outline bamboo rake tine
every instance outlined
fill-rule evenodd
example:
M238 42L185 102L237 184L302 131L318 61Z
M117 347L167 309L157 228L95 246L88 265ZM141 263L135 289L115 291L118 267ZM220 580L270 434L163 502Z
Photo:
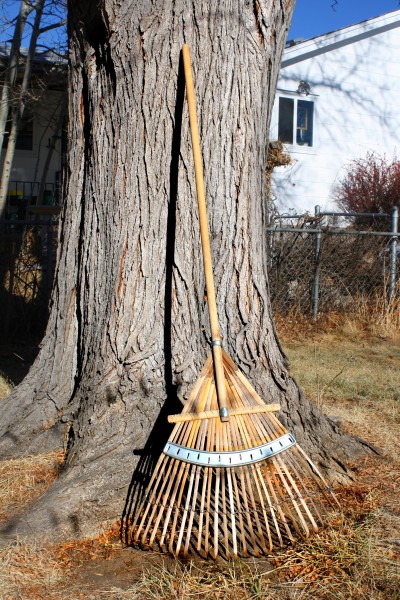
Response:
M170 514L173 508L172 504L174 495L176 494L176 489L179 483L182 471L185 467L185 463L173 460L173 469L169 478L164 478L158 494L155 506L142 537L142 542L143 544L153 522L157 506L159 511L153 525L153 531L150 537L149 545L152 546L160 524L165 511L165 527L160 542L161 546L164 542L164 538L168 523ZM173 488L172 496L170 496L171 490Z
M188 475L188 468L185 462L180 462L182 466L178 474L176 482L170 501L170 507L168 510L163 530L162 539L164 538L171 516L176 495L178 492L178 499L174 514L169 547L171 554L173 554L173 540L175 533L179 512L179 508ZM200 409L203 410L212 381L211 377L204 381L204 386L201 387L198 392L198 396L201 398L200 403ZM188 439L184 445L189 447L193 447L193 442L197 435L201 422L199 421L193 421L191 431Z
M263 495L260 491L260 497L264 497L266 499L270 515L271 515L272 521L275 527L276 532L281 545L282 545L282 540L281 535L274 508L269 494L262 467L258 467L259 483L262 489ZM268 534L270 545L270 551L273 547L273 543L271 534L271 530L267 516L265 518Z
M143 515L139 510L132 526L132 531L134 531L133 541L137 542L141 536L141 532L148 516L149 511L152 510L151 516L147 522L150 523L157 509L157 505L155 499L158 489L159 480L158 477L153 476L149 484L149 489L151 489L151 495L146 500ZM164 478L164 482L168 482L168 477L173 467L173 460L164 461L162 465L163 466L162 473L166 472L166 477ZM135 532L136 524L140 517L140 521Z
M157 531L165 510L166 509L165 527L161 539L160 544L163 545L165 533L167 529L170 514L172 509L171 500L167 506L167 503L170 496L171 489L177 477L179 478L178 471L181 472L183 463L179 461L173 460L172 463L173 467L172 472L169 472L169 477L165 477L162 479L161 486L158 492L158 496L151 515L148 520L148 524L143 534L142 539L144 541L152 523L158 506L159 508L159 513L155 521L153 532L150 539L150 545L153 544ZM185 445L187 444L193 431L188 424L187 428L182 428L178 441Z
M174 549L174 540L180 508L183 493L185 488L186 482L190 468L190 465L182 462L183 467L180 471L176 481L176 485L170 500L172 510L168 514L168 519L165 520L163 536L171 519L173 510L172 524L171 529L168 547L170 554L176 555ZM176 501L175 503L176 496L178 496Z
M200 551L201 549L201 533L204 519L205 501L206 481L207 483L209 469L206 468L203 475L202 488L200 503L200 509L198 529L198 539L197 550ZM212 405L212 400L214 396L215 392L215 388L213 380L211 378L211 383L207 398L205 409L209 409ZM205 439L206 445L206 450L210 452L212 448L211 444L211 440L209 428L206 429L208 434ZM205 428L207 425L205 422ZM188 548L188 541L187 546Z
M206 505L205 512L205 518L204 541L204 549L207 557L209 552L209 542L210 520L210 515L211 493L211 488L213 476L213 469L208 467L207 495Z
M205 547L208 546L208 528L207 524L208 520L208 508L205 507L206 499L206 495L208 488L208 483L211 470L210 468L205 468L202 484L200 511L198 537L197 550L200 551L202 543L202 536L203 522L205 521L204 525L205 531ZM212 451L213 426L214 419L212 419L209 427L207 439L207 451ZM216 392L214 383L213 382L210 398L210 405L212 407ZM206 555L208 551L206 548Z
M272 496L274 500L274 504L280 517L282 523L287 535L291 542L294 542L295 540L288 525L285 514L282 509L282 506L285 506L285 500L281 492L280 486L276 482L275 474L272 469L274 466L272 462L268 462L267 465L266 479ZM276 489L281 499L280 501L276 494ZM283 546L283 539L282 544Z
M298 499L303 507L305 515L306 514L310 522L315 531L318 531L318 526L306 502L302 493L299 488L298 484L290 471L287 464L286 464L279 455L276 458L281 467L285 469L286 473L292 484L293 489L296 491ZM297 466L292 465L292 469L293 473L300 482L301 480L297 471Z
M214 512L214 550L213 555L214 559L218 556L218 536L219 514L218 510L219 508L220 480L220 469L216 467L215 478L215 484L214 505L215 503ZM219 440L220 433L221 421L218 419L215 420L216 438L216 451L219 451L220 447L220 438Z
M223 540L225 548L225 557L229 559L230 553L229 544L228 521L227 505L226 496L227 487L226 474L226 470L222 468L221 473L221 490L222 510L222 514L223 520L222 524L223 536Z
M258 463L252 466L252 476L256 486L259 499L261 506L263 516L269 544L269 550L268 550L263 536L262 535L263 545L263 550L266 554L272 550L272 541L269 523L264 500L263 494L263 490L261 482L262 480L262 476L261 469Z
M289 451L286 462L287 468L291 467L292 471L296 476L297 485L300 485L304 493L301 494L303 498L307 498L312 505L315 515L321 523L322 519L319 511L313 500L310 490L306 488L305 482L313 485L317 485L318 489L321 490L321 486L309 468L306 471L305 465L301 456L302 455L296 456L297 460L295 462L293 455L296 449L294 447L290 453Z
M162 488L168 483L171 470L174 465L173 461L165 460L165 455L162 454L159 458L147 488L151 490L151 494L148 496L146 506L139 525L133 540L137 542L140 536L140 532L147 517L149 510L153 507L152 514L148 522L151 522L157 509L157 504L153 502L157 492L157 489L160 493L158 486L158 481L162 481ZM189 431L189 426L185 427L181 427L182 424L177 424L174 428L169 441L174 441L178 436L183 434L187 431ZM139 510L132 526L132 531L133 531L140 516ZM161 476L167 471L166 476L161 480Z
M261 547L266 554L268 552L266 546L264 536L258 514L258 510L254 495L252 483L252 469L250 465L245 468L245 474L247 482L247 486L248 494L251 505L254 518L258 531ZM253 526L251 525L252 530L254 538L254 552L256 556L260 556L260 553L257 547L256 539ZM251 518L248 523L252 523Z
M248 485L246 487L245 478L244 466L240 466L235 469L235 472L239 477L241 488L243 492L243 499L245 507L245 513L250 516L250 511L248 501L248 497L246 491L250 488L251 490L251 482L247 481ZM240 416L236 419L232 420L231 426L232 432L236 434L236 443L240 440L239 444L245 441L242 430L240 427ZM250 538L257 555L258 551L256 550L255 537L254 532L251 520L249 518L246 524L249 530ZM238 496L238 507L240 507L240 496ZM243 526L242 530L244 537L245 535L245 529ZM242 522L242 527L243 525L243 520Z
M181 504L182 497L185 487L189 469L188 465L182 461L181 463L182 467L179 471L174 489L170 501L171 510L169 510L164 526L163 537L165 533L172 514L173 506L175 502L175 508L170 537L169 548L170 553L174 555L173 544L179 513L179 508ZM188 447L192 447L193 441L197 434L200 424L196 425L197 422L193 422L192 429L192 433L187 443ZM175 499L178 492L178 499L176 504Z
M207 357L199 376L195 383L185 404L183 408L182 413L192 412L195 407L197 408L198 396L202 387L207 379L212 376L212 354L210 353Z
M235 469L228 468L227 473L229 497L231 521L232 539L232 548L234 557L238 557L237 534L235 511L234 487L235 491L238 511L239 511L239 500L237 492L236 477ZM232 433L232 429L226 426L225 430L227 449L233 449ZM241 527L244 537L244 528L240 511L239 513L239 526ZM244 548L246 548L246 544L244 541Z
M246 558L248 555L248 551L246 539L246 534L241 507L240 495L239 493L237 476L239 475L238 471L240 467L237 469L233 469L232 472L233 485L235 493L237 510L239 518L239 523L241 534L241 539L243 550L243 554Z
M151 493L147 499L146 506L139 525L133 540L137 542L140 536L140 532L144 524L150 510L152 509L151 517L148 519L148 523L151 523L157 508L157 503L155 499L157 492L159 493L167 483L169 480L169 476L174 466L174 461L170 460L165 460L165 456L162 454L159 459L148 486ZM183 427L174 427L173 433L176 435L170 437L174 440L178 433L182 433L182 431L188 431L189 427L181 428ZM136 524L136 523L140 516L140 512L138 512L132 527L132 531ZM166 475L162 480L161 477L166 471ZM158 486L161 479L161 490L160 490Z
M257 508L252 488L250 475L251 471L247 468L245 470L245 474L247 481L247 487L250 501L252 505L254 517L256 523L260 538L262 547L265 548L265 552L267 552L263 533L257 512ZM249 429L246 425L246 420L251 423L251 419L245 419L246 415L237 418L237 423L242 436L242 438L247 447L254 445L249 435L248 430ZM257 556L259 554L255 544L255 550ZM251 531L254 532L250 520Z
M157 508L157 504L153 504L158 488L158 482L163 474L167 471L167 473L163 480L165 485L168 481L170 472L173 467L173 461L165 460L165 455L162 454L158 460L147 488L152 491L147 497L146 506L139 525L133 540L137 542L140 536L140 532L150 509L153 505L153 510L152 517L149 519L150 523ZM170 438L172 442L178 435L178 434L189 430L189 426L182 428L181 424L177 424L174 428ZM139 510L132 525L132 531L133 531L140 516Z
M309 537L310 531L301 509L300 504L304 507L301 495L292 477L285 464L279 460L279 455L274 458L274 463L287 492L289 498L303 528L307 537ZM309 511L307 507L305 511Z
M214 536L214 558L216 558L218 553L219 518L219 510L220 502L219 495L221 495L222 505L222 527L224 534L224 541L226 549L226 553L229 555L228 531L226 505L225 484L225 470L217 468L216 471L216 481L215 504ZM225 431L227 426L222 424L220 420L217 420L216 425L216 445L215 450L218 452L226 450L225 440Z
M196 506L198 499L198 492L202 467L198 466L196 468L196 474L195 479L194 490L192 500L192 505L188 525L186 536L186 539L184 547L184 554L185 558L188 554L188 551L190 543L191 534L193 526L195 512Z
M188 513L190 507L195 477L196 468L193 464L190 467L190 474L188 491L187 492L185 505L180 528L176 545L175 551L174 553L176 557L179 555L181 545Z
M191 502L193 488L195 480L196 471L198 467L191 465L190 472L191 472L184 511L182 517L182 519L179 533L175 553L175 555L178 556L180 549L184 533L184 530ZM197 439L196 448L200 449L204 441L205 435L206 433L202 423L201 422L199 429ZM196 500L196 493L197 489L195 488L193 499L194 503ZM184 486L180 489L184 490ZM192 517L191 522L194 521ZM189 529L188 536L190 533Z
M293 527L300 536L303 534L294 515L289 504L289 500L292 500L292 495L288 487L284 477L278 465L276 464L275 457L273 457L272 462L276 472L271 472L272 478L275 482L275 486L281 499L281 504L285 511L287 517L289 517ZM287 492L287 497L283 492L283 490ZM276 482L279 477L279 482ZM281 485L279 485L280 481Z
M233 377L239 379L246 389L247 389L251 396L257 403L263 405L265 403L257 393L253 387L241 371L235 364L227 352L223 349L223 356L225 367L232 373Z
M188 527L186 535L186 542L184 548L184 555L187 555L190 541L190 538L193 522L198 493L198 489L200 478L200 466L196 466L193 470L194 488L192 498L192 504L191 513L189 517ZM203 450L206 438L207 430L207 423L203 421L199 429L198 445L195 447L199 450ZM186 520L186 516L183 517L177 545L177 553L179 552L179 548L184 534L184 527ZM190 495L188 492L187 503L187 510L189 510L190 504ZM212 387L210 383L207 393L207 398L212 392ZM209 402L206 398L205 406Z
M296 463L299 469L302 474L301 479L302 486L306 491L307 496L312 504L321 525L323 522L321 511L317 507L313 500L313 496L317 496L317 492L313 493L310 489L310 487L316 487L320 495L327 501L330 506L334 505L340 507L340 505L335 495L331 489L326 483L322 477L321 481L314 472L311 465L307 462L302 454L302 448L298 446L292 450L296 458Z
M236 509L239 521L239 527L241 534L241 538L244 556L248 556L248 553L246 539L246 535L241 508L240 496L238 488L237 477L239 474L237 468L228 469L231 475L231 485L233 482L233 489L236 500ZM233 421L232 426L227 429L228 439L230 442L231 447L239 448L240 444L240 440L238 432L235 426L235 421ZM232 520L234 523L236 547L237 549L236 522L235 513L233 512ZM233 501L233 494L232 499Z
M238 558L237 535L236 524L234 499L232 479L232 470L227 468L227 478L229 497L229 507L231 519L232 543L232 550L234 558Z
M210 521L211 493L211 488L213 480L214 474L214 470L211 468L207 469L208 473L207 490L206 512L205 525L205 550L207 556L209 552ZM210 443L209 448L213 451L213 442L215 438L216 419L211 419L210 435L209 433ZM214 387L214 393L212 399L212 405L217 403L217 392Z
M228 509L226 499L226 495L225 490L228 489L229 499L229 505L230 515L232 510L231 501L231 489L229 485L229 474L230 468L222 471L222 475L224 484L224 492L222 496L223 502L224 528L224 540L226 551L226 557L229 558L230 554L229 544L228 523ZM227 429L228 431L229 427L225 426L222 432L222 451L228 451L232 450L228 442ZM233 526L232 531L232 539L234 534L235 526Z
M316 466L300 446L297 447L298 452L302 455L310 469L315 480L318 481L313 472L315 472L323 483L324 487L320 486L320 487L328 499L330 500L334 499L335 503L340 507L340 504L335 495L333 491L324 478ZM327 490L329 493L329 497L326 493Z

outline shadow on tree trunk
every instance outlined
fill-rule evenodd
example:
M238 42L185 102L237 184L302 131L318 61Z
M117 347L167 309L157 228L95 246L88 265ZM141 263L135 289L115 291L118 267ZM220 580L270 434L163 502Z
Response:
M143 449L134 450L134 454L140 457L131 481L121 521L121 538L128 544L128 534L129 524L142 503L146 493L149 482L160 455L174 426L167 423L167 415L181 412L182 405L177 396L177 385L173 383L171 338L172 332L172 301L173 271L175 251L176 225L176 207L178 191L178 175L181 140L182 119L185 94L185 85L182 56L180 56L177 81L177 89L174 118L174 126L171 151L170 172L170 198L168 212L166 239L166 268L164 306L164 342L165 364L165 386L167 397Z

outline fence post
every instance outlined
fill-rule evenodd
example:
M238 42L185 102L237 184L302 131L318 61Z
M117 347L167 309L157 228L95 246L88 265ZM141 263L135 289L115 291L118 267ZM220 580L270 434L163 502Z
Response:
M319 300L319 286L320 264L321 238L321 231L320 210L320 206L316 204L315 209L315 217L316 227L318 231L316 235L315 262L315 269L313 291L313 318L315 322L318 316Z
M398 207L393 207L391 211L391 231L393 235L391 238L390 247L391 245L390 262L390 279L389 296L389 300L392 300L395 292L396 286L396 273L397 251L398 225Z

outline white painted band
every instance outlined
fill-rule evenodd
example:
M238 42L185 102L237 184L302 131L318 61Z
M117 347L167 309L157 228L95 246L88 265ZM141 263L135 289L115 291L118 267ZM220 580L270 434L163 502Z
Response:
M165 446L163 451L166 455L179 460L193 464L206 467L219 467L223 468L240 466L250 464L267 459L275 455L288 449L297 443L292 434L288 433L272 441L262 445L248 449L229 452L213 452L201 451L169 442Z

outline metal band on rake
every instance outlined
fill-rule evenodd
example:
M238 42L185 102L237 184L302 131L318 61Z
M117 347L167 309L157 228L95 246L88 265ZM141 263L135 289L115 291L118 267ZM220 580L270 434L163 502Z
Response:
M252 464L272 457L288 449L297 442L289 432L273 441L260 446L245 450L234 451L214 452L200 451L176 444L168 442L163 450L164 454L181 461L200 466L220 468L242 466Z

